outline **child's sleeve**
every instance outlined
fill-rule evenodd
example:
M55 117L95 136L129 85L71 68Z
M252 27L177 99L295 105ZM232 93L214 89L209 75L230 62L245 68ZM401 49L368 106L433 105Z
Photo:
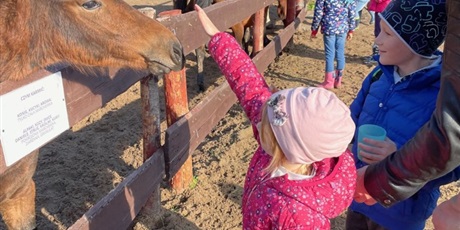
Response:
M312 23L311 28L312 32L316 32L314 33L316 34L318 30L324 13L323 10L324 4L324 0L316 0L314 10L314 14Z
M352 1L352 2L348 4L348 17L349 31L347 32L353 32L353 31L356 27L356 22L355 18L357 17L356 12L356 1Z
M209 52L218 65L220 69L225 76L231 88L236 95L240 103L253 125L257 124L260 120L260 113L263 103L270 97L271 93L262 75L258 71L252 60L250 58L242 49L233 37L227 33L221 32L212 37L208 45Z

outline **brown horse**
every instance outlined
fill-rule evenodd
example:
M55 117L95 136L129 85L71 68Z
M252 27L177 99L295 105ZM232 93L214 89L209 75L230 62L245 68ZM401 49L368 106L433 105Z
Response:
M101 66L128 67L140 69L150 69L151 73L160 74L173 70L178 70L183 64L182 48L178 40L167 28L143 15L123 1L117 0L4 0L0 1L0 34L0 80L13 79L20 79L37 70L55 62L63 61L78 66Z
M179 70L183 68L185 59L183 54L182 47L177 38L165 27L157 21L143 15L122 0L0 0L0 81L23 79L35 71L57 62L72 64L78 68L95 67L128 67L138 69L147 69L152 73L156 75ZM35 184L32 178L37 165L38 149L9 167L0 177L0 213L8 229L28 230L36 228L35 215Z

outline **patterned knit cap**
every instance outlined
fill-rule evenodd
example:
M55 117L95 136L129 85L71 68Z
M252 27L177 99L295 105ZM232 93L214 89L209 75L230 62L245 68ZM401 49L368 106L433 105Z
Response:
M380 15L382 20L387 23L400 38L414 53L426 58L430 58L432 55L443 42L446 36L447 22L446 4L444 0L393 0Z
M272 95L267 103L267 113L270 124L276 139L287 160L292 163L308 164L330 158L340 156L347 148L354 134L355 129L355 125L351 117L349 108L332 92L323 88L309 87L300 87L279 91Z

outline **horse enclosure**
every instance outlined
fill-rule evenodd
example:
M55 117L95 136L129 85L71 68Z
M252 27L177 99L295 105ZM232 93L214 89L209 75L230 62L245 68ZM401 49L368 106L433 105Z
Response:
M187 101L176 101L178 97L187 100L186 95L177 95L185 77L185 70L167 74L164 81L170 81L170 86L165 82L166 106L169 127L165 130L160 129L160 107L164 106L159 103L159 76L153 76L141 71L126 69L107 69L95 73L96 77L83 74L65 65L57 65L50 69L38 71L28 78L20 81L5 81L0 84L0 96L39 80L59 71L62 76L68 122L70 127L103 106L137 82L141 81L141 91L144 163L136 169L102 199L91 207L83 216L68 229L126 229L148 201L153 208L160 206L159 184L164 180L171 181L175 178L182 182L172 186L180 191L187 184L191 182L192 174L190 165L184 162L190 161L191 152L196 148L236 101L235 96L227 83L220 85L195 107L188 112ZM263 36L260 30L264 25L263 11L265 7L271 5L275 0L266 1L262 0L227 0L204 9L220 30L225 30L251 15L256 14L255 25L254 48L257 53L253 60L260 72L264 71L291 39L297 27L306 15L305 8L295 13L296 0L288 0L288 14L284 28L265 48L261 47ZM206 42L208 38L198 21L195 11L161 19L162 24L174 32L183 45L184 53L188 54ZM0 173L4 172L7 168L2 148L0 148ZM165 135L164 145L160 141L162 131Z

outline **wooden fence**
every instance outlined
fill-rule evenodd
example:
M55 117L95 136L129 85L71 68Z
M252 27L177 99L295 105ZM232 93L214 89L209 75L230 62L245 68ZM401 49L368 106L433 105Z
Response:
M159 118L153 110L159 110L157 76L148 76L148 73L126 69L108 69L104 75L96 77L88 77L66 66L60 66L62 75L69 122L70 127L75 124L126 90L138 81L142 83L141 90L143 111L144 133L144 155L149 156L142 165L128 176L114 189L97 203L68 229L127 229L135 217L153 194L156 194L157 202L153 205L159 205L159 186L165 175L169 180L178 172L185 161L210 132L215 125L221 120L237 99L226 82L214 90L196 106L173 124L165 131L166 135L165 146L160 146L159 141ZM228 0L205 9L209 16L220 30L224 30L232 25L272 4L274 0ZM173 31L182 43L186 54L203 44L208 38L198 21L195 11L185 14L171 17L161 21L164 25ZM291 39L297 27L305 17L306 13L304 8L293 19L276 37L252 59L260 72L264 71ZM53 73L46 70L40 70L27 79L15 82L5 81L0 84L0 96ZM0 142L0 174L7 169ZM295 0L290 2L295 5ZM223 18L227 20L218 20Z

